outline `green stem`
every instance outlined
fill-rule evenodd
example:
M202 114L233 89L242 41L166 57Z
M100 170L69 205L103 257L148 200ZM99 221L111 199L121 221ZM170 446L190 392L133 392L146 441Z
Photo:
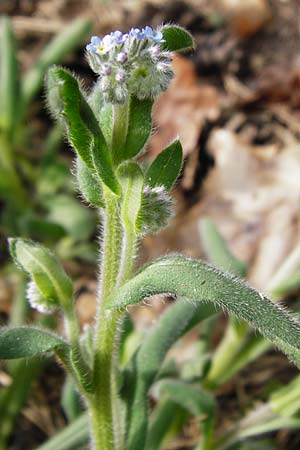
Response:
M70 342L71 346L71 351L68 358L64 361L66 365L66 369L70 371L74 378L77 383L78 388L82 395L86 396L91 393L92 389L92 376L91 371L83 357L79 342L79 330L78 323L73 304L71 298L68 303L69 305L65 310L65 325L66 333Z
M94 344L94 382L95 390L93 398L89 402L89 407L91 415L91 428L93 439L94 450L112 450L115 448L114 444L113 421L113 410L112 403L115 399L112 398L112 365L114 349L116 329L119 316L118 312L110 313L106 308L107 299L116 285L118 278L121 247L122 231L120 224L119 211L118 203L116 197L104 187L106 204L105 219L103 234L104 235L100 289L98 301L96 329Z
M131 277L136 245L136 235L129 227L121 224L118 200L111 192L104 188L104 192L106 203L102 265L98 304L96 330L94 345L95 358L94 363L94 383L95 389L93 398L88 401L91 419L90 419L94 450L113 450L122 448L123 440L123 420L118 395L116 348L117 327L121 312L112 312L107 309L107 300L115 287L123 283Z

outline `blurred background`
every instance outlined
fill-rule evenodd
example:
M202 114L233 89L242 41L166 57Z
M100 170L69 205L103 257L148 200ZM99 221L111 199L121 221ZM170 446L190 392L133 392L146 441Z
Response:
M48 114L43 85L45 71L52 63L59 63L75 72L84 80L86 88L92 87L95 79L85 59L84 48L91 34L101 35L116 29L125 31L130 28L172 22L186 27L195 37L196 51L174 57L174 77L169 89L156 101L153 113L153 133L144 155L151 159L178 134L181 140L185 159L182 173L173 192L176 213L169 227L156 235L146 237L141 246L140 264L166 252L179 251L189 256L207 258L201 224L204 216L211 219L235 256L247 264L247 280L259 290L269 292L288 259L288 271L293 275L300 267L300 0L140 0L0 0L1 27L0 32L0 252L0 325L36 322L59 328L61 322L38 317L27 309L24 299L24 279L11 264L6 242L8 236L21 236L39 240L55 250L76 283L78 312L82 324L93 320L96 284L97 251L95 238L98 234L96 210L88 209L78 198L72 176L72 154L59 129ZM25 362L0 367L0 383L1 449L19 450L35 448L68 422L60 397L65 376L55 361L44 360L30 366ZM228 428L252 406L264 400L273 387L287 384L298 372L283 356L269 349L216 389L215 393L221 413L217 417L219 430ZM163 449L191 449L198 433L197 423L191 417ZM299 430L280 429L269 434L274 446L255 448L296 450L300 448ZM132 314L138 331L143 334L166 305L154 300L151 306L134 310ZM298 309L300 285L297 275L280 297L289 307ZM222 337L228 319L220 316L215 324L210 343L210 351L215 348ZM195 337L192 332L175 351L178 362L189 357L190 347Z

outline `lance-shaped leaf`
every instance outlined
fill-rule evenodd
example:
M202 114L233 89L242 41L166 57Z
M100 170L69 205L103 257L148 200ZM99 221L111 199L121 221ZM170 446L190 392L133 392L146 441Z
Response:
M166 354L173 344L186 332L199 322L216 313L216 309L213 304L206 304L204 303L196 305L184 300L175 303L168 308L151 330L144 340L125 372L124 396L126 395L128 432L127 441L128 450L133 450L137 448L142 450L145 444L148 420L148 409L147 394L159 371Z
M11 131L16 118L16 112L18 91L17 76L17 64L15 51L14 38L11 23L8 17L2 16L0 19L0 96L1 100L0 105L0 129L3 129L7 131Z
M152 413L147 433L147 440L145 446L145 450L159 450L163 448L163 445L172 439L172 437L176 435L179 428L182 429L181 425L185 418L185 412L174 402L168 398L160 398L158 403Z
M216 405L213 396L206 391L200 386L194 386L181 380L171 379L164 379L158 382L158 389L159 395L167 395L173 402L177 403L191 414L197 417L201 415L203 419L213 414Z
M33 357L45 353L54 351L60 349L66 349L69 345L58 336L47 331L38 328L24 327L18 327L14 328L4 328L0 330L0 359L14 359L28 357Z
M300 366L300 325L291 315L269 299L237 278L222 272L200 261L177 255L170 255L155 261L144 268L131 280L126 283L114 296L111 300L111 308L121 308L138 302L143 298L162 293L171 293L179 297L184 297L196 302L212 302L237 317L243 319L269 339L291 359L296 365Z
M119 167L117 173L123 194L122 200L121 213L123 222L126 228L131 228L136 235L139 232L138 219L142 201L142 197L144 182L144 176L138 164L132 161L122 163Z
M72 450L80 448L89 441L89 421L88 414L83 414L71 423L51 437L43 444L34 450Z
M47 84L47 95L49 106L53 114L56 118L61 119L66 123L68 138L71 144L88 168L96 174L114 193L119 194L119 186L113 170L111 155L104 137L92 110L85 98L76 79L67 71L62 68L54 66L48 71Z
M54 256L48 249L41 245L32 241L18 238L11 238L9 242L11 254L19 268L27 273L31 278L34 284L31 285L31 288L34 299L28 298L33 301L33 306L38 307L36 303L40 303L40 310L45 309L58 306L69 308L71 304L73 293L73 289L72 282Z
M86 201L91 204L99 207L104 208L104 204L103 191L101 184L96 176L93 176L93 172L84 164L80 157L77 157L76 162L76 176L78 184L78 188Z
M124 154L123 159L127 159L132 158L138 154L142 150L146 143L150 135L151 131L152 124L151 117L151 113L153 101L151 100L140 100L135 97L131 97L129 107L128 129L124 149Z
M165 396L175 403L179 405L190 414L199 419L202 429L203 440L209 442L211 439L213 431L215 418L215 409L216 405L214 397L210 393L206 391L199 385L191 385L181 380L171 379L164 379L159 382L159 395Z
M182 147L180 142L178 139L173 142L160 153L152 163L146 173L146 183L152 187L159 186L163 186L167 190L171 189L179 174L181 169L182 161Z
M189 32L183 28L177 25L164 25L161 30L165 42L159 45L164 49L171 51L177 51L193 49L195 46L194 40Z
M144 147L150 135L152 126L151 113L153 101L149 100L140 100L133 96L130 97L129 102L121 105L113 105L109 103L104 103L101 94L101 90L97 83L88 97L88 101L99 123L104 136L108 145L112 152L114 163L117 164L122 161L132 158L138 154Z

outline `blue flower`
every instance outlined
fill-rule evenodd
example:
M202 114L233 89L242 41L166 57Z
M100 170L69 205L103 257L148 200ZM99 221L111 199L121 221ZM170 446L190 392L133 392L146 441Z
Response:
M111 35L113 39L116 44L122 44L124 41L124 36L125 36L121 31L117 30L113 32L109 35Z
M95 52L97 51L97 47L101 45L101 39L97 36L92 36L91 39L90 43L86 46L86 50L90 52Z
M105 54L109 52L113 46L114 44L114 37L111 35L105 35L102 39L97 36L92 36L91 38L91 42L86 46L86 50L89 52L100 54Z
M129 36L136 37L138 39L143 39L145 37L143 31L138 28L131 28L131 30L129 32Z
M166 89L173 75L171 64L171 53L162 49L159 44L164 41L162 33L159 28L155 30L149 26L142 28L131 28L129 32L123 33L119 30L114 31L102 37L92 36L90 42L86 47L88 60L91 67L99 77L99 87L102 91L104 100L113 103L123 103L130 95L134 95L140 99L153 98Z
M147 26L142 30L144 37L145 37L151 40L156 43L164 42L163 35L161 31L154 31L151 26Z

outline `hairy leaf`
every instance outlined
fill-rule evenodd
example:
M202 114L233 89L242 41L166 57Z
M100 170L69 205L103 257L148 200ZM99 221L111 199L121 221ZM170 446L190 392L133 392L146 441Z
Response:
M21 270L25 271L32 279L39 293L45 300L45 306L50 305L60 305L68 307L71 303L73 292L72 282L54 256L47 248L39 244L29 240L18 238L9 238L10 252L15 262Z
M22 327L18 327L14 328L2 328L0 331L0 359L12 359L36 356L43 353L54 351L59 348L67 347L67 343L65 342L59 337L45 330L36 328Z
M173 142L160 153L152 163L146 173L146 183L152 187L159 186L163 186L167 190L171 189L172 186L176 180L180 172L181 167L182 163L182 147L180 142L178 139Z
M71 144L84 162L91 171L94 171L113 193L119 194L119 187L113 169L112 164L111 155L104 137L92 110L83 95L77 81L71 73L59 67L54 66L48 72L47 82L48 102L52 112L56 118L60 118L66 121L68 138Z
M165 25L161 29L165 42L161 44L161 47L169 51L178 51L192 49L196 46L191 35L188 31L181 27L177 25Z
M113 158L116 163L125 160L132 158L138 154L144 147L151 133L151 112L153 101L149 100L140 100L135 97L131 97L129 105L127 131L124 143L123 148L119 148L113 149Z
M90 170L88 168L81 159L80 157L77 157L76 162L76 176L78 184L78 188L86 201L91 204L99 207L104 208L104 204L103 191L101 184L95 175L93 177L93 172Z
M161 293L171 293L179 297L184 297L196 302L211 302L242 319L258 330L289 356L296 365L300 365L300 326L292 316L262 294L258 292L237 278L222 272L200 261L177 255L169 255L153 262L140 271L133 279L128 282L118 291L111 300L111 308L125 307L138 302L144 298Z

